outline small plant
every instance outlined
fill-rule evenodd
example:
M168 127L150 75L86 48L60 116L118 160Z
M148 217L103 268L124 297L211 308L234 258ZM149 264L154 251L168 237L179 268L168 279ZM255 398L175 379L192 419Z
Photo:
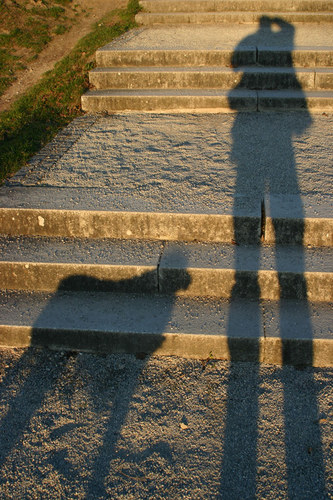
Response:
M216 357L215 359L212 351L210 351L209 356L205 359L201 360L202 368L203 372L207 367L209 365L213 367L216 365Z
M54 31L55 34L58 35L64 34L64 33L69 30L68 29L65 25L60 25L62 24L58 25L57 25Z

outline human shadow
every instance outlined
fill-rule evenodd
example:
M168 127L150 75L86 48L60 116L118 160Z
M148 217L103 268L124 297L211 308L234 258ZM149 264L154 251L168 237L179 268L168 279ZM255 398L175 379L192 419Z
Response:
M85 275L72 275L60 281L57 291L52 296L34 324L31 339L31 348L27 349L18 361L6 374L2 382L0 398L6 401L8 410L0 424L1 445L0 450L0 466L4 465L7 458L30 428L32 418L42 407L49 394L57 390L60 379L64 378L68 363L76 360L78 351L100 352L103 357L107 353L134 353L141 362L133 364L127 376L126 382L115 373L104 383L110 385L110 401L101 400L95 392L94 385L87 382L86 390L97 413L108 413L109 417L101 422L102 434L99 448L95 449L89 463L90 477L85 479L85 498L106 498L105 479L109 472L110 463L114 457L121 429L125 421L136 385L147 360L164 342L163 335L171 318L177 292L188 287L191 280L182 255L177 255L178 264L183 266L181 285L175 281L167 284L168 294L160 294L157 287L155 293L151 293L150 284L156 281L157 268L132 279L114 280L105 280ZM53 452L47 460L50 467L66 480L82 475L80 470L72 470L66 449ZM53 354L55 363L49 376L43 367L50 363L47 350L38 348L47 346L58 350ZM70 400L75 394L75 384L70 381L66 385L65 397ZM73 431L74 424L64 426L63 433ZM50 437L56 439L62 430L51 431ZM19 387L13 394L9 389L15 384ZM90 381L97 377L92 368ZM38 470L35 474L38 481ZM41 473L40 481L44 480Z
M302 353L305 365L312 365L313 354L311 314L309 308L303 247L304 231L304 211L297 172L293 140L310 126L312 121L301 85L292 66L292 56L295 28L283 19L263 16L256 32L242 40L235 50L238 66L241 46L259 47L265 39L266 46L288 47L289 53L284 49L284 64L290 67L286 76L268 77L265 71L257 72L258 67L246 68L229 96L230 107L236 112L232 129L233 144L230 158L236 169L236 179L234 197L234 237L236 246L234 265L236 272L228 319L228 340L231 363L228 384L227 410L221 471L220 494L222 498L234 499L245 498L257 498L257 483L260 479L258 456L260 414L259 399L261 393L260 358L260 341L268 332L264 332L265 308L272 307L279 320L278 328L282 346L282 365L293 364L298 357L290 338L290 309L299 307L303 328L309 340ZM251 351L251 360L257 363L256 368L244 382L240 394L234 362L243 360L238 347L233 340L234 332L240 307L239 303L244 289L244 277L242 260L243 250L243 222L236 216L241 193L257 201L259 207L269 204L275 236L274 256L281 298L267 305L262 299L259 275L262 254L264 250L258 237L252 246L253 268L257 270L252 279L250 288L251 304L244 304L244 313L252 326L250 347ZM288 498L302 498L305 478L310 486L304 498L325 498L325 482L323 458L319 425L299 428L299 422L304 422L304 412L311 411L310 421L318 416L318 406L316 397L300 393L295 379L294 382L283 382L285 451L285 464L288 488ZM247 113L241 111L237 91L245 88L255 91L296 88L302 112L286 113ZM286 230L286 226L279 217L279 204L291 194L298 221L296 232ZM291 285L286 276L285 270L286 254L291 247L297 252L297 266L300 271L298 278ZM274 66L273 51L267 64ZM314 377L312 377L312 394L316 394ZM315 457L308 454L310 448L316 450ZM237 66L234 71L238 72L243 69ZM312 435L305 429L312 428ZM243 358L249 359L248 351ZM278 204L272 202L274 197Z

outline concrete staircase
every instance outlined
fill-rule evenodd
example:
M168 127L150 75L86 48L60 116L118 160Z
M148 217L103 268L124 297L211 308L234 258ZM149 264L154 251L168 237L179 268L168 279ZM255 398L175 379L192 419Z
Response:
M318 366L333 366L332 308L333 288L333 222L329 202L293 194L270 195L261 199L250 199L240 193L224 203L223 212L186 210L116 210L108 200L109 192L96 194L96 190L60 189L43 187L38 177L38 164L36 160L36 175L28 170L30 185L20 185L22 174L0 190L1 305L0 346L36 346L70 350L106 352L130 352L142 356L153 353L201 358L215 357L235 361L251 361L280 364L291 363ZM82 106L85 111L110 113L137 112L305 110L320 111L333 109L332 47L323 46L332 18L332 2L200 1L179 2L156 0L142 2L144 11L137 15L137 22L145 26L96 52L97 68L90 73L91 84L97 88L82 96ZM70 146L56 141L44 156L47 169L52 167L57 150L61 156L79 139L75 132L64 131L64 137L74 135ZM303 40L316 32L317 45L293 45L294 29L289 23L302 23ZM282 34L276 40L266 16L273 16ZM165 22L177 25L164 27L150 24ZM263 19L258 35L257 19ZM203 23L215 23L207 30Z
M110 44L96 52L97 68L90 72L91 91L82 97L82 108L89 112L115 113L120 112L208 112L294 110L309 109L312 113L333 110L333 60L332 41L333 1L254 1L193 0L189 1L141 0L143 11L136 15L138 24L154 30L155 38L162 38L162 44L153 39L148 44L141 48L139 35L137 48L133 43L129 49L125 43L123 49ZM220 25L220 30L205 50L195 48L197 36L203 26L209 32ZM157 29L167 26L176 26L183 35L182 49L171 49L172 30L168 37ZM235 45L231 47L229 34L231 30L239 34ZM300 44L295 45L295 31L303 34ZM246 37L241 36L243 27L247 28ZM317 30L319 36L311 36ZM219 49L214 48L217 42Z
M114 212L98 206L98 199L94 209L69 209L71 196L55 210L48 188L35 188L39 200L33 199L34 188L6 189L1 196L1 309L0 343L4 346L44 346L60 349L112 352L152 353L205 358L211 356L224 359L331 366L333 359L333 341L331 335L331 302L333 297L332 249L333 219L311 215L311 207L303 220L297 218L295 199L290 197L269 202L276 212L274 219L259 206L236 213L213 214L134 212Z

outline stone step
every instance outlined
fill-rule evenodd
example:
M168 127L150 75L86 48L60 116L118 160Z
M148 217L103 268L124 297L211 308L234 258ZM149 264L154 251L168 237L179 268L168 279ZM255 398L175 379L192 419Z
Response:
M298 246L242 246L226 244L191 243L166 243L126 240L90 240L18 237L14 238L1 238L0 289L43 291L75 290L112 291L192 295L197 296L236 297L269 299L292 298L322 301L333 301L333 248L306 248Z
M158 25L147 28L143 27L134 28L125 35L99 49L99 51L130 51L171 50L176 51L183 50L187 51L196 50L202 51L221 50L233 50L243 48L254 47L258 48L273 47L277 50L283 48L287 50L309 48L313 50L332 49L332 24L298 24L297 27L277 20L275 15L276 23L268 19L258 24L243 24L227 23L210 25L208 30L206 24L190 24L179 26ZM312 32L309 38L309 28Z
M307 109L312 112L321 112L333 110L333 91L304 91L291 90L255 91L239 89L230 90L204 89L188 89L184 90L170 89L143 89L131 90L121 89L119 90L103 90L89 91L83 95L81 101L83 110L92 113L105 113L110 114L120 112L152 112L156 113L175 112L206 112L255 111L293 111Z
M112 48L109 44L96 51L96 65L101 68L120 67L128 67L132 66L137 68L143 66L163 67L174 66L178 67L217 66L234 67L259 64L263 66L298 67L320 68L325 67L333 67L333 49L329 47L282 47L256 46L248 47L244 46L236 48L226 47L214 50L186 49L181 50L165 49L128 49L124 50Z
M176 24L208 24L231 23L258 23L263 18L274 18L278 17L288 23L296 24L299 23L333 23L333 11L317 12L276 12L258 11L254 12L248 11L226 11L224 12L196 12L156 13L147 13L141 12L136 15L136 22L140 25L147 26L159 24L175 25Z
M54 238L0 237L1 254L0 269L0 289L16 289L56 291L58 288L80 290L105 290L135 292L156 292L158 285L156 270L162 250L160 242L84 239Z
M89 82L97 89L169 89L206 88L215 89L245 88L251 90L259 89L266 90L289 89L318 90L333 90L333 68L319 68L315 70L308 68L304 69L294 68L257 67L251 66L234 69L222 67L206 67L181 68L161 67L152 68L148 67L106 68L97 68L89 72Z
M210 12L233 11L246 11L287 12L325 12L333 10L333 4L332 0L315 1L307 0L292 0L294 1L282 0L275 1L269 0L179 0L140 0L140 5L144 11L154 13L189 12Z
M176 288L181 295L256 298L278 300L282 298L294 298L321 301L331 301L333 297L333 251L329 248L305 248L297 246L278 246L274 248L269 246L247 246L199 243L169 243L165 247L159 266L159 288L162 293L173 293Z
M329 304L289 300L276 302L240 300L207 300L173 296L115 293L59 291L55 294L10 292L0 292L0 345L8 347L46 347L55 349L110 353L134 353L141 356L146 354L171 355L203 359L216 358L238 361L251 361L272 364L295 364L315 366L333 366L332 308Z
M261 231L261 221L260 204L255 208L248 203L244 203L244 209L232 214L232 206L226 207L225 214L142 212L51 209L0 208L1 234L9 236L35 236L73 238L86 238L99 239L103 238L168 241L190 241L227 242L231 243L234 238L234 225L238 226L238 242L244 244L259 244ZM325 246L330 246L330 229L333 224L333 219L328 221L326 226L327 219L315 218L309 220L308 229L297 228L297 223L292 225L294 235L299 241L298 233L302 233L305 241L317 242L322 241ZM245 213L247 206L250 212Z
M170 206L170 211L165 212L165 196L163 207L159 203L135 210L131 199L122 199L122 206L127 208L109 210L113 206L118 206L119 200L103 189L35 187L13 186L0 189L0 234L7 236L33 236L71 238L150 240L191 242L232 243L237 239L237 244L295 245L333 247L333 224L331 196L319 196L284 194L271 194L262 199L239 193L234 196L227 196L224 192L221 206L209 208L201 204L198 198L194 204L183 204Z

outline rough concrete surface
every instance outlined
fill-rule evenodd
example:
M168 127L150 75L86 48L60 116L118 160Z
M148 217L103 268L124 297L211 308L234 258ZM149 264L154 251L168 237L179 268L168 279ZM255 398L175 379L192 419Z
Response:
M249 45L249 41L254 45L279 47L284 46L290 46L291 40L289 36L285 37L277 29L277 34L273 38L270 28L262 28L259 33L257 24L226 24L219 25L201 26L191 26L187 25L177 26L152 26L148 28L137 28L104 47L124 49L161 49L165 50L172 49L204 49L211 50L229 47L234 48L241 42L242 45ZM295 27L293 45L295 47L330 47L332 43L332 24L317 25L313 24L311 28L311 37L309 37L309 26L300 24Z
M0 498L170 499L178 498L193 499L330 499L333 492L333 460L332 447L333 405L332 392L333 372L329 369L260 366L256 364L185 360L181 358L148 358L141 360L130 355L108 356L29 350L2 350L0 361L1 391L0 395L1 437L0 455L1 467Z
M192 208L198 205L203 209L216 209L230 204L230 197L244 195L261 200L267 193L297 194L300 205L302 195L315 196L319 204L323 197L331 194L333 157L331 145L333 141L333 115L310 115L306 113L240 113L236 115L121 115L98 118L69 148L54 159L49 170L36 169L39 176L36 182L34 170L19 182L23 185L39 185L63 188L103 188L122 199L135 200L142 205L160 207L165 211L172 210L184 212L187 204ZM46 164L51 162L46 156Z

